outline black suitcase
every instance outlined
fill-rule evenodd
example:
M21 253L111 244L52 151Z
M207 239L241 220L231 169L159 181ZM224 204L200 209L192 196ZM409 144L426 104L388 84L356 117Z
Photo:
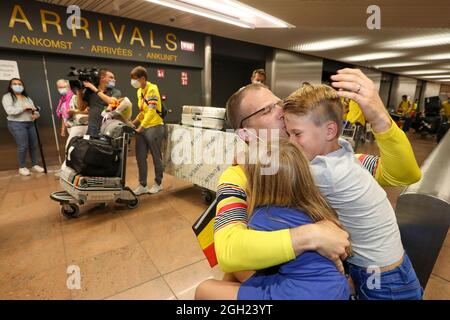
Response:
M74 170L79 174L84 176L105 177L115 177L120 175L120 151L114 148L108 140L94 139L87 140L82 137L74 137L70 141L66 151L66 165Z

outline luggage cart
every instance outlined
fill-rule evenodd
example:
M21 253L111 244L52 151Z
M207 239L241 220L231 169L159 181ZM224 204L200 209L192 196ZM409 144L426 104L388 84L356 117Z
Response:
M51 199L61 204L61 213L67 218L78 218L80 214L80 206L87 204L107 204L113 202L126 205L130 210L139 207L139 199L130 188L125 185L126 181L126 169L128 150L130 139L130 132L126 132L120 138L113 139L112 143L121 148L121 162L120 177L88 177L80 175L67 166L61 173L60 178L60 183L64 191L53 192L50 196Z

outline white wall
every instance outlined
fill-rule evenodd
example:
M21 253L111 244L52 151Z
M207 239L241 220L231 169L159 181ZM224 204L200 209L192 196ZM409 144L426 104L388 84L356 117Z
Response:
M390 97L390 102L389 109L397 108L401 100L402 95L408 95L412 103L415 96L417 81L418 80L410 78L398 76L394 77Z
M312 57L296 53L275 49L272 57L268 60L266 71L269 71L268 82L274 94L281 98L285 98L300 87L302 82L309 82L312 84L320 84L322 79L322 74L323 60L320 58Z
M438 96L440 95L441 83L427 82L423 85L425 85L424 93L420 102L421 109L423 109L425 104L424 103L425 98L429 97ZM442 96L441 99L442 101Z

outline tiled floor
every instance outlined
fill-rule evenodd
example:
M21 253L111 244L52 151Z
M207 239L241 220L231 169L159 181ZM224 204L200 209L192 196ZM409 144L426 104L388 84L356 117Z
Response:
M206 261L192 232L191 225L206 207L201 201L201 192L191 185L167 175L164 181L164 191L156 195L143 195L140 207L134 210L125 210L117 205L104 208L83 207L80 219L68 220L61 216L59 205L49 199L49 193L61 189L53 175L35 174L30 177L21 177L13 173L1 172L0 180L0 299L192 299L196 285L207 278L221 278L223 274L218 268L211 269ZM425 292L426 299L450 299L450 237L448 235ZM435 145L434 141L417 139L411 136L418 161L422 162ZM81 272L81 289L69 290L67 284L71 277L66 268L73 265L78 266ZM134 188L137 177L136 163L131 157L128 166L128 183ZM394 204L402 188L388 188L390 199ZM377 153L376 144L366 144L361 151Z

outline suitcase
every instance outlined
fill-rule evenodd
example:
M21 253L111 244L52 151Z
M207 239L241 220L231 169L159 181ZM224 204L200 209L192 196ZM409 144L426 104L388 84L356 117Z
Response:
M203 128L219 130L223 130L225 125L225 121L226 109L224 108L207 107L199 106L183 106L182 117L181 124L183 125Z
M60 174L60 182L64 190L74 198L77 202L81 201L82 203L95 202L107 202L112 201L118 197L122 190L122 181L120 177L93 177L83 176L77 173L76 171L69 167L65 167Z
M165 172L180 179L191 183L210 191L215 192L221 175L228 167L232 165L232 162L214 163L210 163L203 157L213 156L217 146L219 145L225 155L227 151L234 150L245 150L247 146L234 132L228 132L206 129L199 129L187 126L172 124L167 124L167 135L163 147L163 159ZM194 161L179 164L172 158L177 155L182 146L180 143L185 143L179 138L180 134L175 131L181 130L182 135L192 147L192 150L195 150L194 143L201 143L202 156L203 158L201 164ZM217 143L220 139L223 143Z

